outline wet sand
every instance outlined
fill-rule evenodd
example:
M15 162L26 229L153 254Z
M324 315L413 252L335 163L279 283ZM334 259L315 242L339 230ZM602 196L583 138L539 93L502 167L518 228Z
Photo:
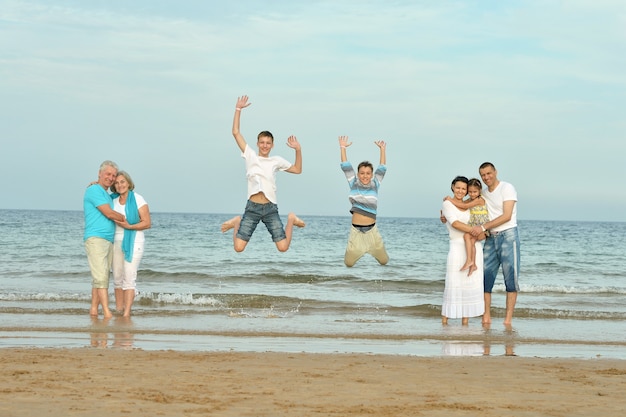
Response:
M335 354L240 352L192 352L81 348L5 348L0 350L0 415L4 417L39 416L295 416L499 416L622 416L626 407L626 361L617 359L561 359L506 356L452 357L420 357L401 355Z

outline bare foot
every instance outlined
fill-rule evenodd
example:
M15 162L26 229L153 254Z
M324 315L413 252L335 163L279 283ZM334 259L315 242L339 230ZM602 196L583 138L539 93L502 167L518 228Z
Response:
M293 213L289 213L288 217L289 219L293 219L293 225L297 227L301 228L305 227L306 223L299 218Z
M472 267L473 266L475 266L473 262L469 261L467 261L462 267L459 271L463 271L468 269Z
M448 318L446 316L442 316L442 325L447 325L448 323Z
M490 314L486 313L483 316L482 320L482 324L491 324L491 319Z
M467 275L469 276L478 269L476 265L474 264L472 264L469 268L468 274Z
M107 306L107 308L105 308L103 306L103 317L105 318L109 318L113 317L113 315Z
M89 313L91 317L96 317L98 316L98 312L96 309L95 311L91 309L90 308L90 313Z
M235 227L237 223L239 220L239 216L235 216L235 217L223 223L222 222L221 229L222 233L223 233Z
M469 325L469 319L470 318L464 317L462 319L462 325L465 326Z

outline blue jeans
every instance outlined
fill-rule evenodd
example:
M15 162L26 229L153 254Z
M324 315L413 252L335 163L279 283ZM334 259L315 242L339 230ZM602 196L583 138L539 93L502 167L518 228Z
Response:
M259 222L262 221L270 233L272 237L273 242L278 242L287 238L286 236L282 222L278 213L277 205L273 203L259 204L248 200L236 237L247 242L249 241Z
M496 278L501 265L504 278L505 287L507 292L515 292L519 291L518 278L520 262L520 244L517 226L500 232L492 232L490 236L486 239L483 250L484 256L484 291L491 294Z

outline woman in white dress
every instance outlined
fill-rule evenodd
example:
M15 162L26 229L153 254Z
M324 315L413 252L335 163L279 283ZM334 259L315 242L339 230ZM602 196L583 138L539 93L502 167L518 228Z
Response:
M442 214L445 218L450 240L442 308L442 323L447 325L448 319L462 318L462 325L467 325L470 317L476 317L484 314L483 262L482 242L476 242L476 270L468 276L468 272L461 270L466 260L466 253L464 241L464 233L470 231L471 227L468 224L470 216L469 210L462 210L458 208L450 201L443 201ZM467 193L468 178L458 175L452 182L451 188L453 193L452 199L462 203Z

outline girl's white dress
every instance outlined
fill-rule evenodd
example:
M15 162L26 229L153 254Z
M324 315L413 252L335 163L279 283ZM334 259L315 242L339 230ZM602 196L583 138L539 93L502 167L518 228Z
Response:
M442 316L450 318L477 317L484 314L483 259L482 241L476 242L476 262L477 270L468 276L468 270L460 271L466 260L466 253L463 232L452 227L452 223L459 221L468 224L470 215L469 210L460 210L449 201L444 201L442 211L447 220L446 226L449 233L449 248L442 307Z

